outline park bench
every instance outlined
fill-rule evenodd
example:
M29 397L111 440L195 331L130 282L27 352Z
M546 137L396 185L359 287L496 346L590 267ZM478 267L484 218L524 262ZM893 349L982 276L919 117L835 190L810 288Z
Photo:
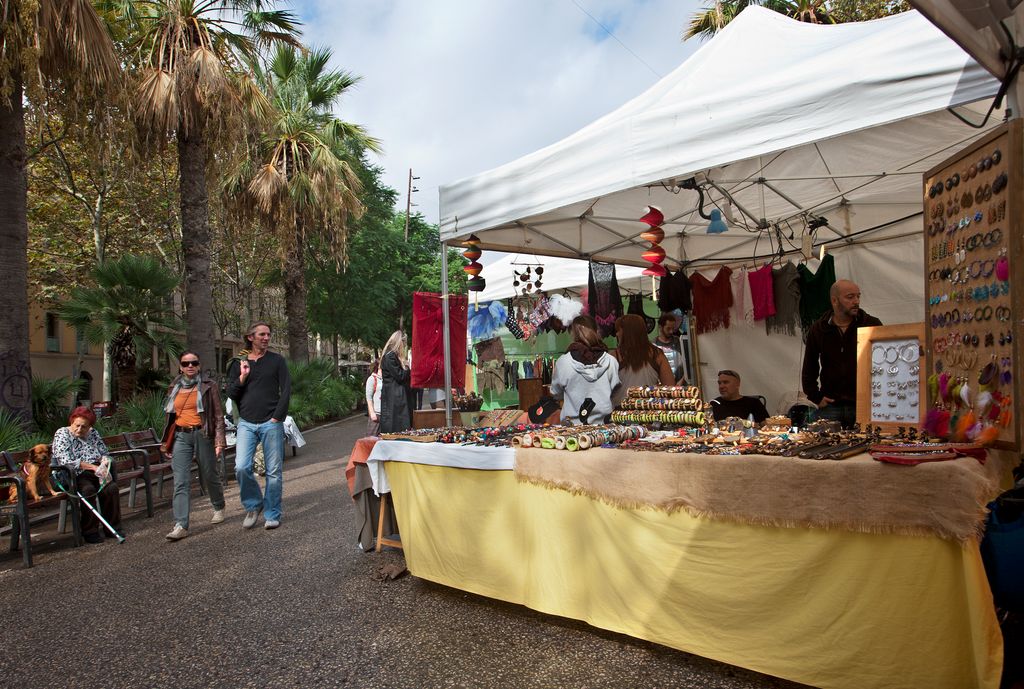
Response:
M138 484L141 479L144 490L147 517L153 517L153 501L151 481L151 473L148 454L142 449L131 448L124 432L101 438L109 450L113 464L114 476L118 482L122 484L127 483L129 491L128 507L134 508L136 504L137 490Z
M38 500L29 499L21 466L28 459L29 451L13 452L3 451L0 455L0 513L11 516L10 551L15 552L21 546L23 562L27 568L32 566L30 526L31 512L37 510L57 505L61 518L58 525L58 531L63 532L65 528L64 518L65 510L70 513L73 530L73 543L76 547L82 544L80 512L78 501L63 493L53 496L43 496ZM17 485L18 497L15 503L10 502L10 492L13 485Z
M163 494L164 477L172 473L171 461L163 455L160 449L161 440L152 427L142 431L125 432L124 436L130 449L143 451L147 454L150 479L157 478L157 495L162 498Z

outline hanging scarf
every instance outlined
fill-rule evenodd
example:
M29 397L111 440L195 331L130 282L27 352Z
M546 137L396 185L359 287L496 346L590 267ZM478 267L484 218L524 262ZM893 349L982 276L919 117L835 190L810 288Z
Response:
M691 289L689 280L684 269L680 268L676 273L668 275L660 279L660 286L658 298L658 306L662 312L668 312L678 309L682 312L688 312L692 309Z
M801 296L799 309L802 329L805 331L826 312L831 310L830 288L836 281L834 258L831 254L826 254L815 273L812 273L808 267L802 264L798 266Z
M752 297L749 282L747 278L748 272L745 267L741 267L738 271L734 271L730 277L731 288L733 296L733 310L732 317L736 322L741 321L751 325L754 320Z
M690 276L693 298L693 313L696 319L695 332L701 334L729 327L730 310L733 302L733 294L731 289L730 278L732 270L724 265L711 282L697 271Z
M194 377L188 377L180 374L175 380L171 391L164 405L164 411L167 413L174 413L174 401L179 392L183 389L188 390L196 388L198 393L198 386L201 381L201 373L197 372ZM196 394L196 407L197 413L203 413L204 409L202 399L202 395Z
M748 272L747 276L752 299L753 321L759 321L771 316L775 315L776 311L773 288L772 271L771 266L766 264L760 269Z
M614 334L614 324L616 319L622 315L622 301L616 277L615 265L590 260L589 267L588 294L588 304L589 314L597 321L600 337L607 337Z
M800 322L800 301L801 295L799 283L799 272L796 265L790 261L779 268L772 270L772 284L774 297L775 315L767 317L766 324L767 333L795 335Z

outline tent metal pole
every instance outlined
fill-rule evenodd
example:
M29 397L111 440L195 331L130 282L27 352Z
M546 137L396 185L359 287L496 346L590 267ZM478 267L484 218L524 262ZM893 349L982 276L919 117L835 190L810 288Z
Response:
M450 327L448 273L448 261L447 244L442 240L441 245L441 268L442 272L441 279L443 322L443 349L445 393L445 426L452 426L451 373Z

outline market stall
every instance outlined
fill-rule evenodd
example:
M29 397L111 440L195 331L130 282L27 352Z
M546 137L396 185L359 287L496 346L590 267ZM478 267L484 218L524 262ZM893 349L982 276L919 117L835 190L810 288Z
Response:
M393 493L407 564L416 576L759 671L824 688L993 688L998 686L1002 657L1001 639L976 541L987 501L996 493L1014 455L991 451L910 466L858 454L836 461L740 453L742 445L724 444L710 456L705 441L677 445L678 436L620 442L627 427L594 428L611 442L585 451L547 449L556 436L578 436L589 431L576 427L512 431L517 448L382 440L368 459L377 489ZM482 432L476 442L495 442Z
M737 418L713 425L707 414L707 394L663 390L611 415L625 426L484 432L455 431L458 451L443 443L382 441L367 459L377 490L392 490L409 569L417 576L800 682L826 688L997 687L1002 663L1001 637L977 543L988 501L997 494L1020 455L918 436L913 419L897 431L778 428L758 431ZM956 151L986 140L1000 116L985 117L999 84L921 16L914 12L860 25L814 26L751 7L672 74L626 105L549 148L441 190L442 240L473 252L496 249L645 266L659 241L668 273L684 271L697 282L794 259L813 275L825 267L862 285L866 309L886 323L922 323L925 312L922 178ZM749 325L743 312L697 324L702 367L743 369L746 389L781 400L796 388L802 354L800 333ZM897 403L910 381L894 378L865 393L882 405L921 411L925 394ZM645 225L640 215L655 205L663 219ZM448 429L408 440L452 440ZM925 369L922 347L915 344L911 364ZM663 228L663 241L648 238L653 225ZM807 78L809 65L829 78ZM705 404L675 406L682 397Z

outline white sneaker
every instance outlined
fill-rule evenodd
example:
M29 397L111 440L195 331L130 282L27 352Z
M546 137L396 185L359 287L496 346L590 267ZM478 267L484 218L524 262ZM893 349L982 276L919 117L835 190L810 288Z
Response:
M166 535L166 539L173 541L177 541L187 537L188 533L187 529L186 529L179 524L175 524L174 529Z
M211 524L218 524L224 522L225 520L223 509L218 510L214 510L211 520Z
M246 515L244 519L242 524L244 529L249 529L255 526L257 522L260 511L258 510L251 510L246 512Z
M267 519L265 522L264 527L266 530L277 529L280 525L280 521L275 519Z

